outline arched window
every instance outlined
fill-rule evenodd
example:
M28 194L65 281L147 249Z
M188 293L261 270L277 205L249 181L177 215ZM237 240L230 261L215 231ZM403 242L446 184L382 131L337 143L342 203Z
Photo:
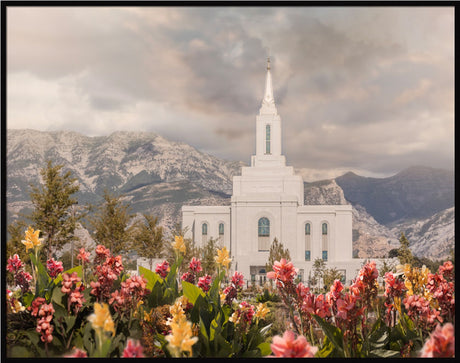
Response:
M224 223L220 223L219 226L219 234L220 236L224 235Z
M269 236L270 232L270 222L267 218L263 217L264 218L260 218L258 222L258 233L259 237L262 236Z
M269 249L270 241L269 243L270 233L270 222L267 218L263 217L259 219L258 224L258 250L261 251L268 251Z
M271 140L271 128L269 124L266 125L266 127L265 144L265 154L271 154L271 144L270 146Z
M208 232L208 225L207 223L203 223L202 226L202 245L204 246L208 241L208 236L207 238Z
M311 228L310 223L306 223L305 226L305 261L310 261L311 259Z
M325 261L329 260L328 259L328 227L327 223L323 223L322 226L322 259Z

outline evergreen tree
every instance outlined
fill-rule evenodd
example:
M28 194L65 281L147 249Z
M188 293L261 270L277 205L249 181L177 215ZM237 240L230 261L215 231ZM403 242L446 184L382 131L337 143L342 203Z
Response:
M90 224L94 231L94 238L97 243L103 245L110 250L112 254L118 254L127 251L131 243L132 229L127 227L133 216L129 213L130 209L130 206L123 203L121 196L116 196L105 190L103 197L104 201L99 206L94 216L90 221Z
M277 238L275 238L270 246L268 263L266 265L266 271L268 272L273 270L273 265L275 261L279 261L283 258L285 258L288 262L291 258L290 257L289 249L284 249L284 247L282 243L277 240Z
M413 264L414 260L412 253L409 248L409 242L405 236L403 232L401 232L401 236L399 240L400 242L400 247L398 250L398 257L401 265L408 264Z
M217 250L221 248L218 244L218 241L212 238L210 238L206 244L206 245L200 248L201 261L201 265L203 270L203 274L207 274L212 275L216 273L217 269L217 264L215 258L217 255Z
M344 277L343 276L342 272L341 272L335 268L327 269L327 267L324 271L323 276L323 282L326 290L328 290L333 283L336 279L340 280Z
M150 260L149 269L152 270L153 258L160 258L163 254L164 234L163 227L158 225L158 218L147 214L143 214L144 219L136 223L134 227L132 246L137 252L139 256L147 258Z
M10 237L9 238L6 247L6 258L12 257L14 254L18 254L19 258L27 265L30 260L29 253L27 253L24 245L21 241L25 239L25 232L27 229L27 224L25 221L18 219L9 224L7 228L8 233Z
M63 245L75 239L74 232L76 224L80 217L76 216L74 207L76 206L77 200L71 196L79 190L79 185L75 183L77 179L72 177L71 171L62 172L63 165L54 165L51 160L47 162L46 168L43 168L40 173L44 184L37 186L31 185L30 197L35 209L29 218L35 223L35 229L39 229L45 238L45 246L49 260L55 252L61 249Z

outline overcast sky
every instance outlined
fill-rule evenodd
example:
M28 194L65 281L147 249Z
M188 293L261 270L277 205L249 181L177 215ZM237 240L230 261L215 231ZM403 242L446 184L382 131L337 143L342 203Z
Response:
M388 176L414 165L453 169L454 151L454 9L450 7L157 7L7 7L7 129L72 130L91 136L106 135L118 130L155 132L171 140L185 142L203 151L228 160L240 160L248 163L255 150L255 119L263 98L267 55L270 54L275 100L282 121L283 151L289 165L303 169L306 182L336 176L350 170L365 176Z

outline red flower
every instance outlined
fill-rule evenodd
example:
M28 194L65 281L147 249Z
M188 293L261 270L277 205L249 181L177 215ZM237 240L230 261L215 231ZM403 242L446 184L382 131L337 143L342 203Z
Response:
M273 267L273 271L268 272L267 275L268 278L277 280L277 284L279 280L284 283L293 282L294 278L297 274L293 265L291 261L287 262L283 257L280 261L275 261Z
M455 356L455 339L454 334L455 334L453 325L451 323L447 323L442 327L438 324L435 330L431 334L429 338L425 343L420 353L420 357L434 357L447 358Z
M13 257L10 257L7 262L7 270L14 273L18 272L21 268L22 266L22 262L17 254L14 254Z
M244 284L244 278L243 274L239 273L240 272L235 271L234 275L232 277L232 284L236 287L234 288L242 287Z
M161 276L163 278L165 278L170 270L169 262L165 260L161 264L157 264L155 270L155 272Z
M193 284L195 283L195 275L187 271L181 276L181 280L186 281Z
M206 275L204 276L199 278L198 284L197 285L205 292L207 292L210 288L210 284L211 286L212 279L210 275Z
M145 357L143 353L143 348L139 341L135 340L129 338L127 341L127 344L123 352L122 358L140 358Z
M85 262L89 262L89 258L90 254L89 252L86 252L84 248L82 248L79 250L79 254L77 255L77 259L82 261L83 263ZM105 256L105 253L104 254Z
M284 332L283 337L277 336L279 335L273 337L273 343L271 344L271 348L276 357L290 357L295 358L310 357L314 357L314 356L318 350L318 348L309 344L304 336L300 335L295 339L295 335L292 331L288 330Z
M201 262L202 261L198 260L194 257L193 257L190 262L189 266L190 270L196 273L200 272L202 271Z
M60 261L56 261L52 258L47 261L47 268L49 272L49 274L51 278L55 278L59 273L63 272L63 263Z

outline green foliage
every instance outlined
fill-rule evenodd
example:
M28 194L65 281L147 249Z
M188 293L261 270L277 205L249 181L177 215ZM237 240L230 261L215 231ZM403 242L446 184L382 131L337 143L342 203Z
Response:
M275 292L277 291L270 292L268 288L264 288L263 293L264 294L257 294L256 297L256 301L259 303L265 303L270 301L275 302L280 302L281 300L280 296Z
M333 283L336 279L340 280L343 278L343 274L335 268L327 269L327 267L324 271L323 276L323 282L326 290L328 290Z
M409 248L409 242L405 236L403 232L401 232L401 236L399 240L400 242L400 247L398 250L398 257L400 261L400 264L404 265L405 264L413 264L414 260L412 253Z
M103 196L104 201L97 209L94 218L90 220L91 227L94 229L94 238L97 243L101 244L110 249L111 253L116 254L122 252L126 252L127 248L130 244L131 240L131 229L128 229L128 224L133 216L129 213L130 207L124 203L121 196L117 196L110 194L106 189Z
M207 274L212 275L217 271L217 264L214 258L217 256L217 251L220 247L217 240L210 238L206 245L200 248L199 253L201 257L201 265L203 270L203 274Z
M27 229L27 225L25 221L21 220L16 220L9 224L7 228L8 233L10 237L6 245L6 254L7 258L14 255L14 254L18 254L19 258L25 263L29 263L29 256L24 247L21 241L24 239L24 233Z
M268 272L273 270L272 267L275 261L279 261L283 258L287 259L285 260L291 260L290 256L289 249L285 249L282 243L277 240L277 238L275 238L272 243L270 247L269 253L269 257L268 261L266 265L266 271Z
M133 228L133 233L132 246L137 252L139 256L150 259L150 270L152 270L152 259L161 257L163 253L164 243L164 236L163 227L158 225L158 218L147 214L143 214L144 220L137 222Z
M79 190L79 185L75 183L77 179L72 177L70 171L63 173L62 169L64 165L57 165L53 166L52 161L48 161L46 168L43 168L40 173L43 180L43 184L39 186L31 185L30 198L34 208L30 218L35 223L35 228L41 230L45 238L48 259L65 244L75 239L74 232L77 222L81 217L76 214L74 208L77 204L77 200L71 196Z

